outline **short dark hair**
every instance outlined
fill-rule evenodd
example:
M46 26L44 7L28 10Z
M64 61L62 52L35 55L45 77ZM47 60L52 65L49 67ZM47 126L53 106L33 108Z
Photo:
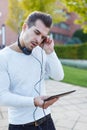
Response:
M41 20L45 25L46 27L50 28L52 24L52 18L50 14L44 13L39 11L35 11L33 12L30 14L28 14L30 15L26 18L25 23L27 23L28 26L32 26L36 24L34 23L38 20Z

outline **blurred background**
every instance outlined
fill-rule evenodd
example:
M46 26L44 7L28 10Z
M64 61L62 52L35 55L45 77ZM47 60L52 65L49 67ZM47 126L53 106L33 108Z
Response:
M44 12L49 13L52 15L53 21L53 25L51 29L50 34L52 35L55 42L55 50L57 55L60 59L63 65L65 73L65 77L63 81L64 82L71 83L76 85L85 86L86 88L87 84L87 79L86 81L87 75L87 1L85 0L78 1L76 0L75 1L71 0L49 0L39 0L35 1L29 0L0 0L0 49L4 48L4 47L9 45L16 41L17 38L19 33L20 33L23 22L27 15L33 11L37 10L40 11ZM71 67L69 68L66 67ZM81 84L80 82L81 80Z

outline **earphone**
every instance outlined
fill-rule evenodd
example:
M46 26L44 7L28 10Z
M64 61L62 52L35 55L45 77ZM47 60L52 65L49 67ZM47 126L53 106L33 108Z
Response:
M21 46L20 41L18 36L18 46L22 51L24 54L29 55L32 53L32 50L27 49L29 48L23 47Z

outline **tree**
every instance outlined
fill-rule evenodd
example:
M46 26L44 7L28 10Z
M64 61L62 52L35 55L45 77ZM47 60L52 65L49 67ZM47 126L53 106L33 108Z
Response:
M19 1L17 0L9 0L9 9L8 18L6 22L11 28L17 32L18 32L18 28L20 27L19 23L21 20L23 15L23 11L20 6L19 3Z
M74 22L80 24L84 30L84 32L87 32L87 0L73 0L75 1L71 0L49 0L51 1L47 0L9 0L9 13L7 22L11 27L17 31L19 26L20 20L22 24L22 20L24 20L27 15L33 11L37 10L49 13L52 15L53 19L53 21L57 23L63 21L67 20L66 19L66 15L68 11L68 13L70 12L74 12L78 14L78 19ZM17 24L18 22L18 26Z
M84 34L83 29L79 29L81 30L77 30L73 35L73 39L74 37L78 37L82 42L83 43L87 42L87 33L85 33Z
M33 0L34 1L30 0L9 0L9 16L8 14L7 24L13 29L17 32L18 32L18 30L21 26L21 25L28 14L31 13L31 12L36 10L44 12L49 13L52 15L53 19L53 21L57 22L57 23L61 21L64 21L65 19L65 13L66 12L62 11L64 7L63 6L63 5L58 2L56 2L56 0Z
M60 21L62 20L60 19L65 20L64 15L66 14L62 11L64 7L63 6L63 5L55 0L49 0L51 1L47 0L38 0L34 1L30 0L22 0L20 3L23 10L25 10L26 14L25 12L25 17L31 12L36 10L44 12L49 13L52 15L54 21Z
M76 0L72 1L74 0L61 0L61 2L63 2L66 6L68 12L73 12L77 13L79 18L77 18L79 19L74 22L77 23L81 25L84 30L84 32L87 32L87 0L78 0L80 1ZM59 1L60 0L58 0L58 1Z

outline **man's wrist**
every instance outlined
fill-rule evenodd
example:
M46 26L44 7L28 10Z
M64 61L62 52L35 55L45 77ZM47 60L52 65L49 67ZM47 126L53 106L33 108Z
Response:
M34 106L37 107L35 100L35 97L34 100Z
M50 53L54 52L54 49L49 50L45 51L47 55L48 54L52 54Z

